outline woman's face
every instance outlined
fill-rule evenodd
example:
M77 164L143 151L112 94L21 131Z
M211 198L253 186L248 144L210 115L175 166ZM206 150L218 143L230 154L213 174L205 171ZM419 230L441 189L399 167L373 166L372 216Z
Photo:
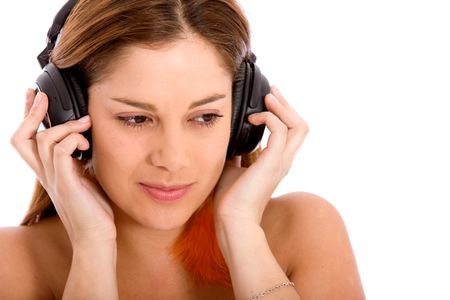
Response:
M129 218L147 227L158 229L172 229L182 226L209 195L218 181L224 166L230 133L232 77L223 64L218 52L209 44L195 35L156 49L134 46L126 48L123 56L114 60L107 76L89 88L89 112L92 120L93 152L92 161L96 178L113 203L116 218ZM151 185L175 186L174 185L191 185L185 195L178 199L160 199L152 194Z

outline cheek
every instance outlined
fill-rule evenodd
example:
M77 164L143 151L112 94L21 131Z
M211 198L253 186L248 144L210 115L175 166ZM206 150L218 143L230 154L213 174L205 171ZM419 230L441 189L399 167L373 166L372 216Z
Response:
M92 160L96 175L102 178L116 177L128 174L133 169L132 166L133 162L138 158L138 153L135 152L140 148L133 146L133 141L122 138L120 133L116 132L115 126L110 126L94 123L92 130L92 141L93 153Z
M92 130L93 156L94 159L99 159L112 155L115 150L113 146L116 142L114 138L115 134L111 131L105 130L106 128L100 124L94 123Z
M227 143L222 140L214 142L212 141L206 143L202 143L201 146L192 147L191 156L191 165L200 172L204 174L211 174L216 173L221 170L225 162L226 151L227 147Z
M202 164L202 166L198 166L198 170L204 170L203 174L210 174L210 178L212 183L216 181L221 174L226 160L226 156L229 142L230 132L230 126L225 126L225 127L211 135L204 138L202 144L201 142L202 147L199 147L197 152L195 160L197 164ZM229 123L227 120L227 124Z
M194 146L192 147L196 149L196 157L201 155L203 160L206 158L214 158L219 161L225 161L225 159L228 147L230 136L231 127L230 122L229 118L222 120L221 124L218 128L214 129L207 129L201 134L191 138L194 142Z

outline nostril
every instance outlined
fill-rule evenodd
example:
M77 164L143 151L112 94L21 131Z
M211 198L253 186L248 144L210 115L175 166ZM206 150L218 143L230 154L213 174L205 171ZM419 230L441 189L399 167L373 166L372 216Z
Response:
M160 151L156 151L150 154L149 158L150 164L156 167L164 169L171 172L178 171L186 166L186 159L184 155L178 151L172 151L166 148L166 149Z

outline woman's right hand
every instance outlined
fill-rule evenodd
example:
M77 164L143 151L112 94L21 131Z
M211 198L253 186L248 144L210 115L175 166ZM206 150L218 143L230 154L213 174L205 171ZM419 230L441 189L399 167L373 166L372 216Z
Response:
M41 92L36 95L34 89L28 89L26 97L25 113L24 120L11 138L11 143L21 156L34 171L38 179L49 195L61 220L65 227L73 246L85 243L89 244L115 241L116 235L113 212L103 191L95 179L88 175L85 169L84 162L74 159L71 155L77 149L82 151L89 149L89 142L81 133L85 131L92 125L88 116L76 121L71 121L45 130L37 131L46 114L48 106L48 97Z

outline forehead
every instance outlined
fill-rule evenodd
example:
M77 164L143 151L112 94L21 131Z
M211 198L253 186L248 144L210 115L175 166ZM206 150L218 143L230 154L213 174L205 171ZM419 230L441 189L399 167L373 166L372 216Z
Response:
M190 36L156 48L152 48L142 45L135 45L124 48L120 56L112 61L107 73L100 82L93 84L106 88L111 93L127 93L125 94L135 93L137 97L146 95L137 94L150 94L154 97L162 98L180 96L198 98L204 96L205 92L211 91L218 92L231 92L232 75L226 67L220 54L213 46L202 39L194 36Z

